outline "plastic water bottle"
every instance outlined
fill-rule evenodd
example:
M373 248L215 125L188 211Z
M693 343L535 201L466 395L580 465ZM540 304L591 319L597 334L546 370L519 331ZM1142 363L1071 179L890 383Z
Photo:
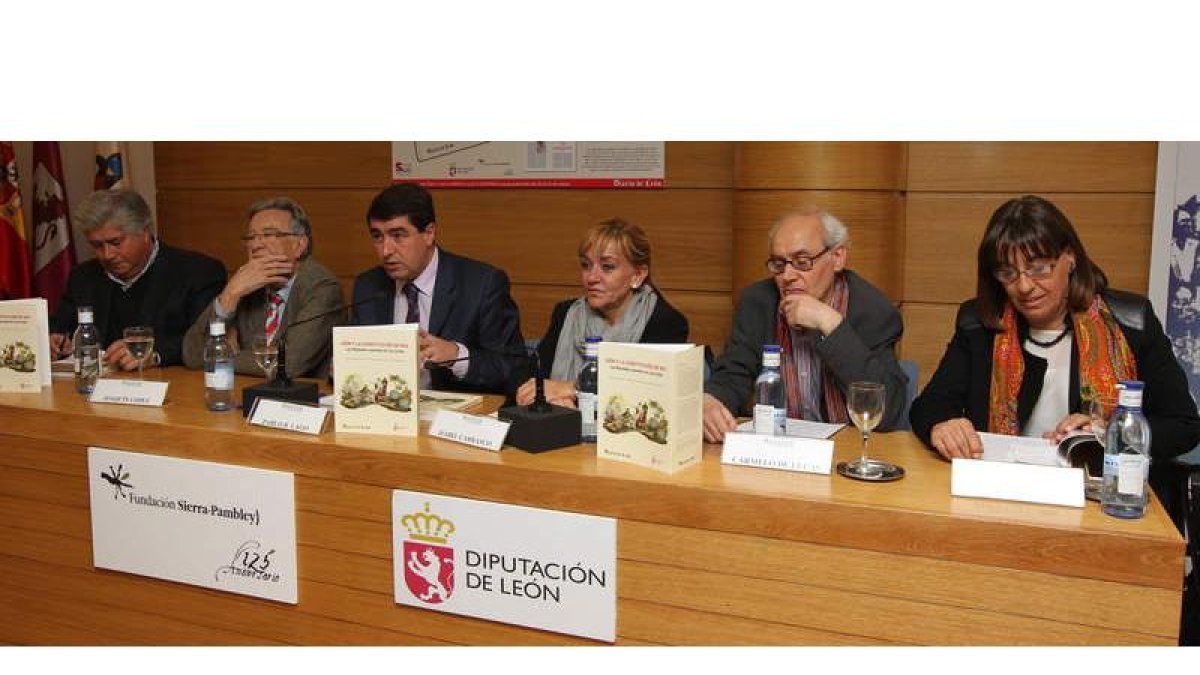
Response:
M75 388L81 394L89 395L93 392L98 378L100 369L99 354L100 349L98 333L94 323L92 306L80 306L77 311L78 325L73 336Z
M212 411L225 411L233 408L234 358L232 350L225 337L225 323L221 320L215 320L210 323L210 336L204 350L205 384L206 388L205 399L207 408Z
M780 371L780 347L776 345L763 345L762 370L755 382L756 399L753 414L754 433L785 436L787 415L784 384Z
M1131 519L1143 517L1148 495L1147 482L1150 464L1151 429L1141 410L1144 385L1141 381L1122 381L1118 386L1118 406L1107 426L1105 434L1105 448L1101 502L1104 513L1121 518Z
M576 383L578 409L581 414L581 442L592 443L597 442L597 424L598 354L599 344L602 340L602 336L587 336L585 344L585 365L578 375Z

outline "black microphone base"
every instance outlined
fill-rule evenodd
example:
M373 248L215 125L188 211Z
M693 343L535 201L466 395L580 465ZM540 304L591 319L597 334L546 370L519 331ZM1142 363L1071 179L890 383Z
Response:
M535 453L571 446L578 445L581 439L581 416L579 410L548 404L549 410L545 412L530 411L529 406L515 405L501 408L496 415L500 420L511 423L506 440L506 444Z
M287 385L273 381L245 387L242 391L242 416L248 416L257 398L263 398L298 403L316 405L319 401L319 396L317 384L312 382L304 383L294 382Z

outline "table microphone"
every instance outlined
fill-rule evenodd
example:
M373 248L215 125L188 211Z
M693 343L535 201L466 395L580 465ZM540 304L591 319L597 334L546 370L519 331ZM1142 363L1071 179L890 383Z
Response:
M581 439L581 414L579 410L551 404L545 398L544 377L539 355L536 349L531 349L526 356L530 361L535 380L535 399L528 406L514 405L500 408L497 414L499 420L509 422L510 426L506 441L510 445L535 453L571 446L578 445Z
M387 297L388 292L382 291L355 302L293 321L281 326L278 336L278 364L274 378L270 381L244 387L242 391L242 414L247 417L254 406L255 401L258 397L307 404L316 404L320 401L317 384L312 382L302 383L295 383L288 374L286 368L286 337L281 330L286 327L290 328L341 313L367 303Z

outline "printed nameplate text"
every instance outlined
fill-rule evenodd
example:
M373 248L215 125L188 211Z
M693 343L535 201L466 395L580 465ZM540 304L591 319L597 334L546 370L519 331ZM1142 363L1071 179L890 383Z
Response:
M105 403L159 407L163 406L169 383L152 381L125 379L98 379L89 400L93 403Z
M479 416L443 409L437 411L430 426L429 435L494 451L499 451L507 434L510 424L491 417Z
M722 453L722 463L763 468L830 475L834 443L830 440L736 432L728 432L725 437Z
M1077 507L1081 508L1085 505L1084 477L1082 468L1065 468L1003 462L956 458L952 460L951 491L952 496L976 497L1008 500Z
M290 473L92 447L87 449L93 560L97 567L294 604L298 603L294 476Z
M306 405L290 402L256 397L254 407L249 417L250 424L276 429L318 435L322 432L329 410L323 407Z

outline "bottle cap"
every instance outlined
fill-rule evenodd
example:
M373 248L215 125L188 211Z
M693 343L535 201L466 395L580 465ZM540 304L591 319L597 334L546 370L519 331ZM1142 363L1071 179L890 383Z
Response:
M1129 380L1125 380L1118 383L1117 387L1118 391L1118 406L1126 408L1141 408L1144 389L1144 383L1140 381Z
M781 356L781 348L777 345L764 345L763 348L763 359L762 359L764 367L771 367L776 368L780 366Z
M210 336L224 336L226 332L225 324L223 320L213 320L210 324Z
M93 310L89 305L85 307L79 307L77 311L78 323L93 323L94 319Z
M598 357L598 351L599 345L603 340L602 336L593 336L586 336L585 341L585 356L590 357Z

